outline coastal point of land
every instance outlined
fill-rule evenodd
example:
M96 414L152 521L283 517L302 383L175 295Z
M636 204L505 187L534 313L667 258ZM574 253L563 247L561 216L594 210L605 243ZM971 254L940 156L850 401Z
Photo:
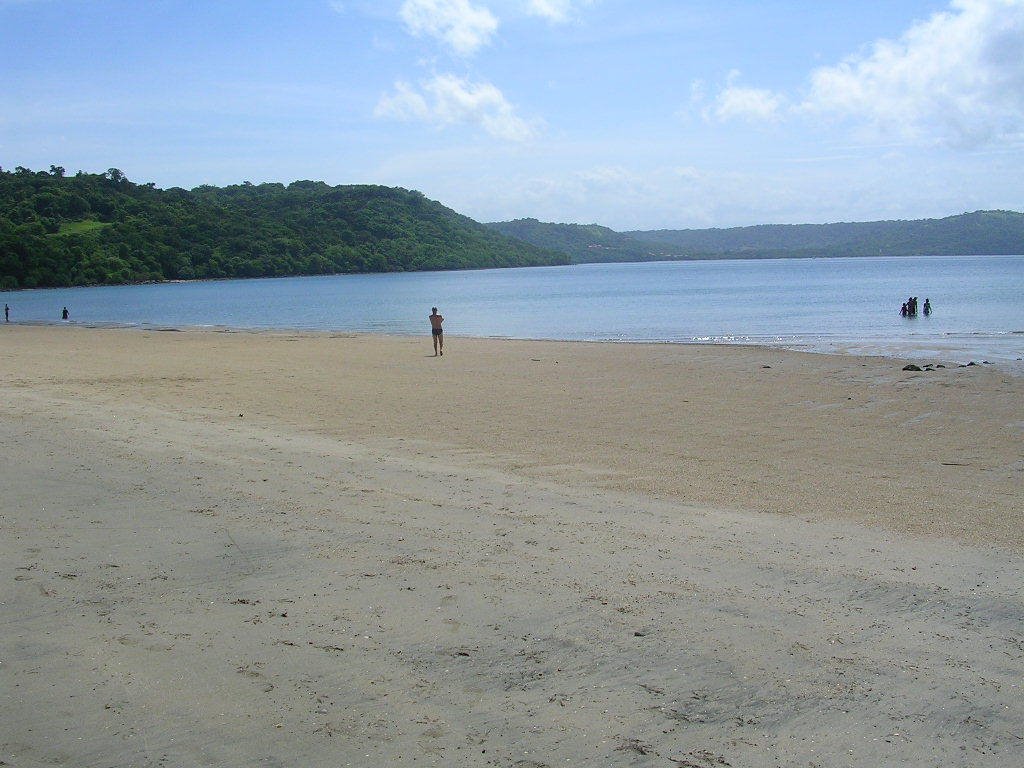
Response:
M752 347L447 339L444 357L433 357L429 338L13 326L0 327L0 560L4 563L0 593L0 762L29 765L607 765L1016 766L1024 739L1024 601L1019 592L1024 553L1024 379L981 365L905 372L905 360L808 354Z

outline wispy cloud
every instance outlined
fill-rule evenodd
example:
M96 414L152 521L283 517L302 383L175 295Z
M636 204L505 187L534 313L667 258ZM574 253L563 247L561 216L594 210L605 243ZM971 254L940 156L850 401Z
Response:
M730 86L719 93L713 108L714 115L720 120L744 119L754 121L773 121L778 119L782 98L770 90L736 86Z
M526 141L537 134L537 125L517 116L513 107L498 88L489 82L474 82L449 74L441 74L421 84L420 90L405 82L396 82L394 93L382 95L376 107L374 116L405 121L420 121L440 126L459 124L477 124L494 137L510 141Z
M470 56L488 43L498 27L498 19L485 7L472 5L468 0L406 0L400 8L400 17L412 35L434 37L449 47L459 56Z
M526 10L529 15L538 16L554 23L561 23L569 20L578 6L589 4L590 0L526 0Z
M739 71L734 70L729 73L726 86L719 92L713 103L703 110L704 119L716 119L720 121L743 120L754 122L770 122L778 119L784 103L784 97L769 90L738 85ZM703 85L695 81L691 86L691 100L698 102L704 98Z
M778 180L737 173L718 172L687 166L642 169L616 165L591 167L568 172L513 176L487 199L464 207L476 213L475 207L492 205L516 215L530 215L550 221L593 221L622 230L660 226L708 226L726 224L749 223L747 208L762 204L766 187L770 189L771 210L759 210L755 220L778 220L778 210L792 203L791 194ZM493 220L484 211L482 220Z

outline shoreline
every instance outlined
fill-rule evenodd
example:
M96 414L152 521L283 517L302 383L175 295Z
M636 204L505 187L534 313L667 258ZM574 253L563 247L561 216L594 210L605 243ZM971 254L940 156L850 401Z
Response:
M479 336L447 333L447 338L548 343L689 346L778 350L817 355L834 355L858 358L874 358L962 367L985 365L1015 376L1024 376L1024 358L1015 356L1016 352L970 355L959 349L935 350L936 344L948 343L950 337L969 337L995 340L1014 339L1024 336L1024 331L1010 331L997 334L947 334L943 337L895 342L855 340L845 337L829 338L819 335L817 343L807 336L799 335L788 341L779 336L769 335L776 340L760 342L742 336L740 341L724 341L716 337L696 338L688 340L588 339L501 336ZM38 327L74 327L87 329L168 332L279 334L300 334L312 337L344 334L357 336L414 339L422 338L423 333L382 332L378 331L277 326L188 325L184 324L99 322L70 320L23 320L7 323L11 326ZM995 357L995 362L982 358ZM921 346L933 348L922 350Z

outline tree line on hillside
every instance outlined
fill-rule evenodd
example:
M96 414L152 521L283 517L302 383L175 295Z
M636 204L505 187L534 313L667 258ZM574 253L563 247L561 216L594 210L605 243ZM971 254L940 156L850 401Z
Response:
M314 181L198 187L191 190L133 183L116 167L100 175L81 172L71 176L57 165L46 171L0 169L0 288L7 289L172 280L553 265L569 262L568 256L506 237L414 191L371 185L332 186Z
M662 259L666 258L666 251L663 247L633 238L597 224L582 225L578 224L556 224L541 222L534 218L525 218L511 221L490 223L486 225L503 234L535 245L564 253L576 263L617 262L635 262Z
M989 255L1024 254L1024 214L1010 211L978 211L939 219L807 225L765 225L720 229L671 230L617 232L597 225L557 224L525 219L487 224L495 230L537 246L561 251L572 258L573 263L681 259L944 255Z
M635 231L624 234L677 255L711 257L836 256L988 255L1024 254L1024 213L995 210L960 214L939 219L791 225L764 225L722 229Z

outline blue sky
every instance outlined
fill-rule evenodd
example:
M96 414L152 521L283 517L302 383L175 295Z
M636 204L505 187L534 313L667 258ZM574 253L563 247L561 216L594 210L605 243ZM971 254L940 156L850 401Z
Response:
M118 166L133 180L167 186L317 179L333 184L374 183L414 188L480 221L525 217L646 229L934 217L984 208L1024 208L1024 0L862 1L858 2L605 0L222 0L217 2L81 0L0 0L0 166L99 171Z

